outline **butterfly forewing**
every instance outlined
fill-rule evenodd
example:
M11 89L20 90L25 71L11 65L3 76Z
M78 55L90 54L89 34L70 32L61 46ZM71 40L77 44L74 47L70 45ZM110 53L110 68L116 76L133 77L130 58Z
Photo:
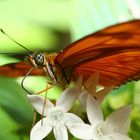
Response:
M82 74L86 80L89 76L91 76L95 71L99 71L100 75L100 79L99 83L103 85L113 85L117 86L122 84L123 83L127 80L133 79L133 77L138 77L137 75L139 74L140 70L140 20L136 20L128 22L119 24L105 29L90 35L72 44L65 49L59 54L58 55L55 60L55 63L60 65L62 69L69 69L73 68L74 75L76 76Z

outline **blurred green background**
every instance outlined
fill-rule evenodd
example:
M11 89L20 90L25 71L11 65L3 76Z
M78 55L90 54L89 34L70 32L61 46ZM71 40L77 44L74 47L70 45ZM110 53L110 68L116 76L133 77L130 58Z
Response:
M22 44L32 51L42 50L50 52L58 52L72 42L88 34L96 31L110 25L133 19L140 18L140 0L19 0L0 0L0 27L18 42ZM20 84L22 78L16 78L18 79L3 77L1 75L0 80L0 140L28 140L33 118L33 110L26 97L26 94L21 87ZM103 103L103 108L105 116L109 114L115 109L123 105L132 104L133 110L131 116L132 121L131 126L129 133L130 137L134 140L140 140L140 82L132 82L122 86L120 88L115 90L110 94L108 96ZM26 53L26 51L22 48L10 40L4 35L0 32L0 53ZM36 92L41 90L45 87L46 83L46 78L40 77L28 77L25 82L26 87L32 91L32 92ZM3 55L0 55L0 65L20 61L4 55ZM59 94L62 90L55 88L49 91L48 98L53 99L58 98ZM48 140L52 139L53 140L53 136L49 134ZM69 140L75 140L71 135Z

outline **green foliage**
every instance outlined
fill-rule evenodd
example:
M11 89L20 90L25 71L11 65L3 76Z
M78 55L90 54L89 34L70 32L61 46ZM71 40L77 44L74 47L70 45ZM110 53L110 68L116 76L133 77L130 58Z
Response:
M1 119L3 121L0 121L4 127L1 127L4 132L7 133L11 133L11 136L9 134L9 137L20 136L21 137L25 135L25 134L29 134L30 128L32 123L33 115L33 111L31 106L28 102L27 98L25 95L25 94L19 85L13 79L2 77L0 77L0 86L1 84L0 93L0 101L1 111L0 109ZM7 136L6 134L5 137ZM8 128L9 126L9 130ZM8 139L10 140L10 138ZM3 134L4 136L4 133ZM1 137L0 138L1 140Z

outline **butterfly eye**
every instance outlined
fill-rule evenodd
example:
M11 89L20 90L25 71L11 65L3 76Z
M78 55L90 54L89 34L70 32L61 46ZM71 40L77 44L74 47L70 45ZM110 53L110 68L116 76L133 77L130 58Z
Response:
M36 65L39 66L44 66L44 57L43 53L40 52L35 54L35 59L34 57Z

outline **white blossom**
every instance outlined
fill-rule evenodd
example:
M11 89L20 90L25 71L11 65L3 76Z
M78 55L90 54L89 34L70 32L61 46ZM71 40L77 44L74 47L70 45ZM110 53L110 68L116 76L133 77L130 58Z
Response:
M40 96L36 95L29 95L28 97L35 110L42 115L44 115L45 117L41 120L32 128L30 136L30 140L41 140L44 138L53 130L56 140L68 140L68 137L67 128L69 128L69 125L77 123L83 123L83 122L79 117L72 113L68 113L68 112L71 108L77 98L79 89L75 88L71 87L71 88L66 89L62 94L60 98L57 101L55 106L51 101L47 100L45 106L44 105L44 102L44 98ZM43 106L45 107L44 112L43 114L42 114Z
M130 117L131 108L129 105L118 109L109 115L104 121L103 116L103 115L100 107L98 101L94 99L91 95L88 96L87 105L87 114L89 121L92 124L86 124L80 123L76 124L72 124L70 128L69 129L72 134L76 137L80 139L93 140L131 140L127 135L128 130L130 126L130 120L129 115Z

